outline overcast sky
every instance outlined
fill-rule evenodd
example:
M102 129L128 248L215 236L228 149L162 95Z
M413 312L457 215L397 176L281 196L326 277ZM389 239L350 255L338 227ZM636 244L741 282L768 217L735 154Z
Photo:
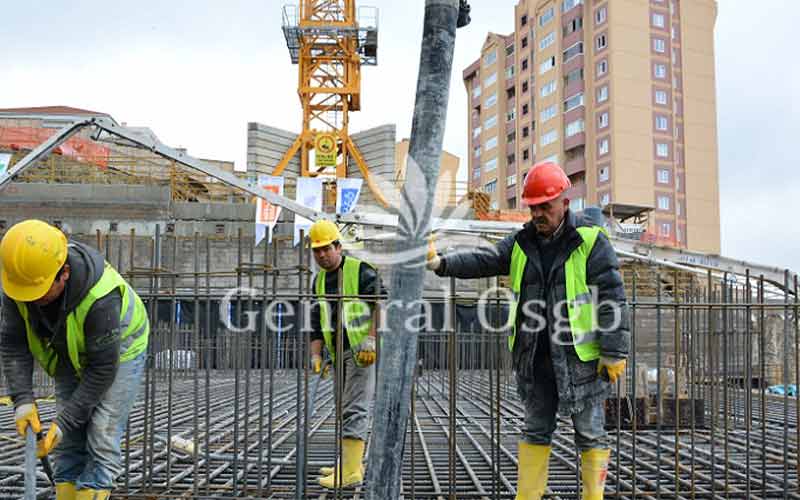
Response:
M290 61L280 27L282 2L275 0L204 0L137 0L135 10L113 1L85 0L62 2L32 0L4 5L5 24L0 32L0 107L66 105L106 112L122 123L152 128L165 144L188 148L190 155L245 163L246 153L246 123L256 121L295 131L300 129L301 113L296 93L297 71ZM766 0L757 6L744 0L720 0L716 31L718 116L723 255L770 265L800 269L800 235L798 209L793 203L800 195L800 166L794 154L800 135L797 100L800 83L796 62L796 23L800 16L798 0ZM397 123L398 138L409 136L423 17L424 0L369 0L362 3L377 6L380 13L379 66L363 70L362 111L351 115L351 131L386 123ZM473 24L458 33L444 148L464 159L467 146L467 112L461 70L476 58L488 31L507 33L512 30L515 0L471 0Z

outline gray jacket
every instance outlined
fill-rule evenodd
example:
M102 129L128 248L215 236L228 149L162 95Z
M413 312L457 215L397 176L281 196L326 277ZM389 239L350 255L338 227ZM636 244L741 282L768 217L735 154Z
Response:
M525 312L540 314L546 321L547 334L552 338L557 320L556 312L563 318L567 318L565 275L564 264L571 253L583 241L575 227L589 226L588 221L568 210L563 234L559 239L561 246L548 277L544 277L535 238L536 228L528 222L521 230L507 237L492 247L453 252L442 256L442 264L436 274L442 276L454 276L460 278L476 278L509 274L513 247L517 242L528 257L523 275L519 298L520 312L517 316L517 336L514 349L514 369L525 378L534 372L529 365L534 356L523 356L520 351L534 352L538 336L542 331L541 322L533 321ZM600 355L616 358L625 358L629 354L630 342L629 313L616 254L608 239L601 232L587 261L587 284L597 290ZM574 414L606 397L611 386L597 375L597 361L583 362L579 360L571 344L550 341L550 352L556 377L559 400L559 414ZM545 311L540 307L537 303L545 303Z
M63 409L57 416L56 421L63 430L74 430L87 423L93 410L115 379L120 358L120 326L121 296L117 290L97 300L87 314L84 329L86 356L79 385L68 402L63 400ZM74 241L69 245L67 262L70 266L70 275L64 292L53 304L40 308L31 302L27 304L33 329L45 342L50 341L58 356L55 378L75 376L74 369L69 361L66 340L66 316L76 307L102 275L104 268L104 259L95 249ZM0 324L0 356L14 406L34 402L32 375L35 362L28 346L25 325L15 302L6 295L2 293L2 320Z

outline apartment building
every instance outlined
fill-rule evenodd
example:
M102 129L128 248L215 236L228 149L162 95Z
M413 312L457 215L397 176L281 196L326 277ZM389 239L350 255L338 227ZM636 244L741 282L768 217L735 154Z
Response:
M712 253L720 253L719 197L713 30L717 11L716 0L520 0L514 9L515 31L507 35L488 33L479 58L462 71L469 105L469 188L490 193L494 209L524 208L519 201L525 173L536 161L553 160L563 166L574 185L569 193L573 209L611 203L652 208L648 231L662 243Z

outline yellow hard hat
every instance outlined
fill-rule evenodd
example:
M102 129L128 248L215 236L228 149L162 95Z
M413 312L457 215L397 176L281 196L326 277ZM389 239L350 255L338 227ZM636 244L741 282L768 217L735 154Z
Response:
M6 233L0 242L0 257L2 264L0 275L3 291L14 300L25 302L37 300L46 294L54 281L56 275L67 259L67 238L61 230L40 220L30 219L14 225Z
M311 248L317 248L326 246L341 239L341 234L336 224L328 220L323 219L315 222L310 228L309 235L311 242Z

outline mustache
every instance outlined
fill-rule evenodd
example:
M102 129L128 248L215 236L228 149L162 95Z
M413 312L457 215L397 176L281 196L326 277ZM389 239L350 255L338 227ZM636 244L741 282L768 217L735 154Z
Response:
M533 221L534 225L535 224L541 225L549 223L548 222L546 218L541 217L539 218L535 218Z

